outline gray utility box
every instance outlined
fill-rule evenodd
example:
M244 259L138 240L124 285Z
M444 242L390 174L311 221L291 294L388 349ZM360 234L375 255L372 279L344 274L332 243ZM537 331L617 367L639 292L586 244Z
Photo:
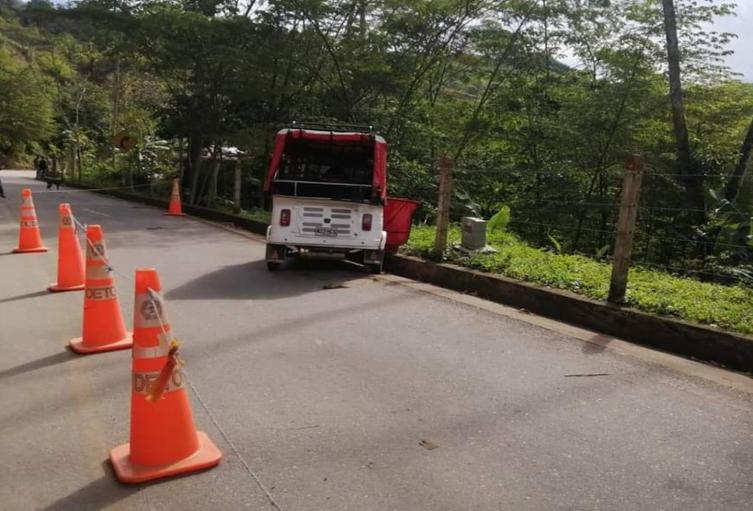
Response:
M486 244L486 221L482 219L473 217L462 217L462 230L461 246L469 250L480 250L485 248Z

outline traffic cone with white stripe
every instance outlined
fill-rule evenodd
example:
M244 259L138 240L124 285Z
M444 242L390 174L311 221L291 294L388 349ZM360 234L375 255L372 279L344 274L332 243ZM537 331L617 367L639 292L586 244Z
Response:
M161 289L159 277L155 269L138 269L136 273L135 290L130 441L111 450L110 457L117 479L125 483L137 483L206 469L218 465L223 455L206 434L195 429L180 360L177 353L178 345L173 338L163 299L159 293Z
M173 181L171 194L168 211L164 214L171 216L186 216L182 211L182 206L180 192L180 178L174 178Z
M69 343L70 348L77 353L85 354L124 349L132 347L132 335L126 331L113 277L112 270L107 259L103 231L100 225L89 225L86 232L87 245L85 291L83 314L83 337L72 339Z
M20 210L20 219L19 240L18 247L12 251L15 253L22 253L45 252L49 250L43 244L31 192L29 188L22 189L22 204Z
M85 286L85 264L76 230L70 205L62 202L59 206L58 253L57 282L48 287L48 291L57 292L83 290Z

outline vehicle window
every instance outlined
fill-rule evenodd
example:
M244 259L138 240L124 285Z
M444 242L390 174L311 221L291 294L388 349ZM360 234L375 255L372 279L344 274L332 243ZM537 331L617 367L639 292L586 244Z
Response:
M277 180L290 180L329 183L371 184L373 169L373 144L332 142L320 142L304 140L292 140L287 144L282 166L278 173Z

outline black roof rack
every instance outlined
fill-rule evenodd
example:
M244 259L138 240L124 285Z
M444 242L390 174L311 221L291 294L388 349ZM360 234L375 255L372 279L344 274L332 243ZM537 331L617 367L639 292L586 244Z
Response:
M311 122L307 121L301 122L297 121L293 121L289 127L292 129L310 129L337 132L356 132L372 134L376 134L377 132L372 125L363 125L334 122Z

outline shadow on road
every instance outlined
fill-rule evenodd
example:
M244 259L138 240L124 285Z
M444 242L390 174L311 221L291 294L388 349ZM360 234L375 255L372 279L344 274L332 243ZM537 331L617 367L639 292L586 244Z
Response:
M74 354L69 351L62 352L16 366L2 371L0 371L0 379L40 369L78 358Z
M599 354L605 351L612 338L606 335L600 334L596 334L588 340L583 342L582 349L582 353L587 354Z
M43 509L42 511L66 511L101 510L149 487L189 477L195 476L196 472L180 475L136 485L127 485L119 482L108 459L101 462L104 475L72 493L59 499Z
M98 405L97 400L89 399L82 401L80 396L72 392L66 391L48 393L27 399L19 406L11 408L0 408L0 431L10 428L24 428L31 420L36 424L44 424L68 413L73 409L80 413L95 409ZM75 372L87 378L94 373L107 373L104 377L98 377L96 390L101 395L106 396L125 389L129 389L129 379L115 369L129 363L123 360L120 354L117 359L113 358L97 366L78 367ZM46 380L52 385L57 382L63 373L54 373L50 372ZM72 359L80 358L71 354ZM56 388L65 388L64 384Z
M399 310L403 302L415 300L416 296L411 293L406 293L388 300L378 299L352 304L348 306L330 310L325 313L317 312L256 328L244 335L237 335L219 339L205 346L197 346L196 350L201 350L205 361L234 349L239 346L247 346L250 342L261 343L281 336L290 335L296 332L321 324L352 316L369 310L369 314L381 309L395 309Z
M51 295L50 291L43 290L37 291L30 293L8 297L0 299L0 304L14 301L18 301L32 298L44 296Z
M193 280L166 293L165 298L173 300L225 299L279 299L322 290L323 283L371 277L364 270L344 262L313 260L290 260L279 272L269 273L264 260L257 260L237 265L226 266L216 271L200 276Z
M105 461L102 466L107 465L106 474L83 487L68 495L59 499L43 509L43 511L98 510L103 509L139 491L141 487L133 487L117 484L114 480L114 476L110 467L109 469L109 461Z

